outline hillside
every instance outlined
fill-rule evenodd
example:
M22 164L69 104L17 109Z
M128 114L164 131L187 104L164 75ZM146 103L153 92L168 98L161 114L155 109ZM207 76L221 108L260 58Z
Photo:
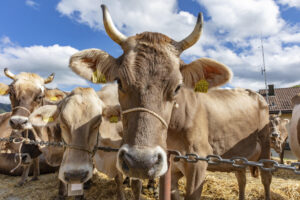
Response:
M0 113L7 112L8 112L12 109L11 108L10 104L6 104L0 103Z

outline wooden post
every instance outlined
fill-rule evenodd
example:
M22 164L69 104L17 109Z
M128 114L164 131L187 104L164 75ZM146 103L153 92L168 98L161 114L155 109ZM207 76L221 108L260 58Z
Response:
M169 152L168 154L168 169L165 175L161 176L160 178L159 187L159 200L171 200L171 156Z

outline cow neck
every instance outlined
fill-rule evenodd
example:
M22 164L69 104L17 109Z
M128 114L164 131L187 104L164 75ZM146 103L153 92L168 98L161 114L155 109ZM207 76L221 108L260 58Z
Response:
M190 127L194 120L194 117L196 113L199 102L198 101L198 94L197 94L191 89L183 87L180 91L176 97L176 102L179 106L174 107L172 111L171 117L169 125L169 130L177 132L181 132L185 130L189 127Z

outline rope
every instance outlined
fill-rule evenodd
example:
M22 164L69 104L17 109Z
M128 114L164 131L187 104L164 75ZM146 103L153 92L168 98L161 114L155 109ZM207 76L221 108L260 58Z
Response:
M25 141L25 143L29 143L30 141L30 139L28 137L28 129L27 129L25 134L25 138L21 138L21 141L16 141L17 138L13 139L13 143L15 144L19 144L20 143L19 149L18 150L19 162L16 167L11 170L10 173L12 173L21 166L22 162L22 156L21 149L24 143Z
M21 109L26 111L26 113L27 111L30 116L31 112L25 107L21 106L17 106L13 108L12 111L16 110L17 109Z
M136 107L138 108L134 108L128 109L124 111L122 111L122 115L132 112L139 112L137 111L147 112L151 114L161 121L164 126L168 129L168 123L159 115L153 111L150 110L142 107Z

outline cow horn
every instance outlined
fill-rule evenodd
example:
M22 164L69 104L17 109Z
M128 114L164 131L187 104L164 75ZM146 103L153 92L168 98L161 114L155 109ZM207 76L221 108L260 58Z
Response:
M47 84L52 82L54 78L55 74L53 73L45 79L44 80L44 84Z
M200 37L202 32L203 22L203 17L201 11L198 15L197 23L196 24L194 28L194 29L191 34L184 39L182 41L178 42L178 45L179 49L181 52L187 49L193 45L198 41Z
M114 41L120 45L122 45L120 44L128 38L119 31L117 29L114 24L107 8L103 3L101 6L103 14L103 21L105 29L109 37Z
M8 77L14 80L15 80L15 75L6 68L4 70L4 74Z
M278 116L279 118L282 114L281 109L278 114Z

